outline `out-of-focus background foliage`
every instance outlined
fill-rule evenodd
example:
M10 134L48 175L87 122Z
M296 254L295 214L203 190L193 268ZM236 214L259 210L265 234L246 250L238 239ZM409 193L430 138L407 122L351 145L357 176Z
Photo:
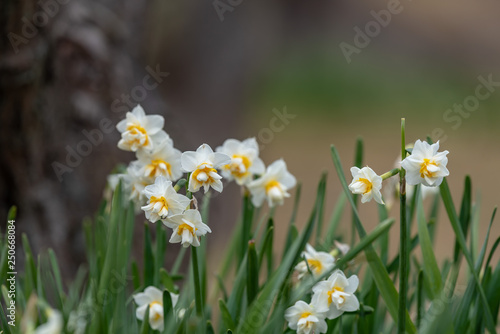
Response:
M215 148L227 138L258 137L266 165L281 157L286 160L290 170L303 184L303 201L299 210L299 228L309 210L320 172L329 171L328 209L340 192L329 154L330 143L338 146L346 172L352 163L355 140L361 134L365 140L365 163L381 174L391 168L398 158L400 117L407 117L407 142L429 135L449 151L450 186L458 201L465 173L471 174L476 200L481 199L482 210L480 238L484 236L490 212L500 202L498 170L500 165L500 86L495 88L472 112L456 113L452 107L475 95L480 76L500 83L500 4L492 1L315 1L233 1L41 0L3 0L0 5L2 39L0 43L0 176L1 216L6 218L6 211L11 204L19 207L18 232L26 232L37 250L53 247L61 260L64 273L70 278L83 258L82 220L97 210L106 182L106 176L119 163L128 163L134 155L117 150L118 132L104 133L99 126L104 118L115 123L124 117L129 105L142 104L147 113L164 115L167 130L180 150L195 150L203 141ZM236 221L240 204L233 196L240 191L233 183L212 201L210 248L222 247ZM355 46L356 27L364 31L379 11L398 5L399 14L394 14L347 62L340 46L343 42ZM96 129L103 134L102 142L91 147L91 152L58 178L53 162L67 165L66 156L86 139L84 132ZM452 254L451 228L441 225L438 231L437 256L441 258ZM362 206L361 214L369 228L377 206L372 203ZM154 71L161 72L157 88L145 89L144 78ZM277 210L278 224L285 224L290 214L291 202ZM347 213L341 230L348 236L350 219ZM142 214L138 219L137 240L141 241ZM285 122L278 117L286 111L289 117ZM395 241L398 233L396 225L391 232ZM497 223L492 232L496 237L500 231ZM399 246L394 242L392 252Z

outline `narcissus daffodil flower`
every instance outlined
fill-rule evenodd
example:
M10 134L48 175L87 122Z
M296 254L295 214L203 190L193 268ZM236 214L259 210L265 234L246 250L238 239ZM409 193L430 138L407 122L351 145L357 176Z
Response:
M144 292L133 295L134 300L137 305L136 316L139 320L144 321L145 314L148 307L149 307L149 322L151 329L156 330L163 331L164 327L164 323L163 292L157 288L153 286L148 286L144 291ZM178 300L178 294L169 293L171 297L173 306L175 306Z
M319 252L314 249L310 244L306 244L306 250L302 254L303 259L305 256L305 261L301 261L296 265L295 270L299 273L298 278L300 279L305 276L308 272L308 266L312 273L316 278L334 267L335 261L334 257L330 254L325 252Z
M349 188L353 194L358 194L362 195L361 202L364 203L371 201L373 199L380 204L384 204L380 191L382 187L382 177L376 174L372 169L368 167L363 167L361 170L357 167L353 167L350 169L353 179L353 180L349 186Z
M231 163L221 166L221 172L223 176L229 180L235 180L238 185L243 185L252 180L254 175L262 175L265 171L265 165L259 157L259 148L255 138L250 138L243 141L239 141L235 139L227 139L222 146L217 147L216 151L228 155L231 159Z
M63 317L60 311L48 307L45 311L47 318L47 322L46 322L39 326L35 329L34 334L57 334L62 333L63 325Z
M159 220L164 220L168 217L176 214L180 214L185 210L186 210L191 200L185 196L176 192L172 185L172 182L168 180L165 177L161 176L156 178L154 184L146 186L142 193L147 197L147 205L140 207L145 212L146 218L150 221L154 223Z
M285 198L290 196L287 191L296 185L296 179L292 174L288 172L286 164L281 158L268 166L265 173L259 178L250 182L247 186L252 195L252 202L256 207L260 207L263 203L266 198L270 207L283 204Z
M298 334L307 334L326 333L328 328L325 319L325 313L329 308L319 308L315 305L306 303L300 300L295 303L296 304L285 311L285 318L288 323L288 327L297 331Z
M156 144L159 144L165 141L171 141L168 135L162 130L164 123L164 118L159 115L146 115L143 109L139 104L131 112L127 112L126 118L118 123L116 127L121 134L121 139L118 144L118 147L123 150L135 152L142 149L147 150L152 150Z
M439 141L436 143L431 145L424 141L417 140L414 145L412 153L401 162L401 166L406 170L406 180L407 184L412 185L422 184L426 186L433 187L439 186L442 182L444 177L449 175L449 171L446 167L449 159L445 156L449 153L448 151L438 152L439 146Z
M207 144L203 144L195 151L197 152L190 151L182 153L181 158L181 164L183 171L191 173L189 180L189 185L188 190L191 192L196 192L203 186L205 193L207 192L210 187L219 192L223 191L223 185L221 181L222 177L217 172L217 168L230 163L231 159L228 155L218 152L214 153L211 147Z
M175 181L181 178L183 174L181 167L181 152L173 147L173 146L169 141L165 141L158 145L151 151L145 150L141 150L137 152L137 157L142 167L142 172L144 177L153 180L157 177L162 176L171 181Z
M136 161L130 163L126 170L126 173L120 174L113 174L108 176L108 182L112 190L114 190L118 184L121 179L123 183L123 188L125 192L129 194L128 200L132 200L136 205L136 209L138 209L145 203L146 199L143 193L144 188L150 183L143 175L140 164Z
M170 239L170 243L181 243L185 247L192 245L196 247L200 246L199 237L211 232L211 229L205 224L202 221L201 215L199 211L194 209L190 209L181 214L172 216L167 219L164 223L166 226L174 230Z
M359 280L357 276L353 275L347 279L343 272L340 270L336 270L327 280L319 282L313 288L312 304L319 308L327 308L326 318L331 319L337 318L345 312L351 312L359 309L359 302L357 298L354 294L359 284Z

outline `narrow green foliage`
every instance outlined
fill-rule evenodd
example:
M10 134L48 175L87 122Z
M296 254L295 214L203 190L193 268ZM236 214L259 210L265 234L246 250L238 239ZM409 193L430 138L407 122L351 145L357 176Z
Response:
M354 166L359 167L357 168L362 168L363 160L363 139L359 137L356 141L355 156L354 162ZM355 221L356 217L354 212L352 213L351 236L351 246L354 245L356 236L356 227L355 229L356 224ZM352 196L355 207L356 207L357 209L359 196L356 194L350 194L350 193L346 195L348 196Z
M441 195L450 221L460 248L466 259L470 270L471 271L479 293L484 310L484 314L486 319L486 324L489 331L495 332L495 327L493 319L486 296L482 287L477 273L474 269L473 261L471 255L466 246L466 243L464 235L461 229L461 226L452 200L451 195L446 179L444 179L440 187Z
M324 248L328 249L333 247L337 229L341 221L342 216L346 201L346 197L344 193L341 193L338 199L334 209L330 218L329 225L324 244Z
M364 250L368 263L372 271L374 279L382 297L383 298L392 317L396 322L398 317L398 294L393 283L388 275L387 271L380 258L374 250L373 246L369 245ZM366 236L366 232L360 221L355 204L350 194L343 171L341 161L336 148L332 145L331 150L333 161L343 189L353 209L356 218L355 220L355 224L359 237L362 238ZM410 333L415 333L416 329L406 311L406 331Z
M224 328L228 330L234 330L236 327L232 317L224 301L225 300L219 299L219 306L222 318Z
M195 295L195 300L196 312L198 316L202 317L204 309L203 302L199 272L199 266L197 253L197 249L193 246L191 246L191 250L192 260L191 260L193 271L193 280Z
M247 302L249 306L255 298L258 292L259 288L259 280L258 259L257 252L255 248L255 242L256 241L252 240L248 242L248 250L247 273Z
M326 195L326 191L327 173L323 173L320 182L318 186L318 194L319 194L316 202L318 215L317 214L316 233L316 244L319 244L320 238L322 237L323 229L324 207L325 199Z
M144 276L143 274L144 280L144 286L146 287L154 284L156 274L154 263L155 263L154 256L152 248L151 234L150 233L149 222L145 222L144 225Z
M436 260L427 226L422 200L420 193L420 187L417 187L414 195L417 199L416 209L417 213L417 221L419 241L423 259L424 273L431 299L436 298L440 293L442 289L441 274Z
M472 198L471 181L469 176L466 176L465 180L464 189L462 200L460 213L459 218L461 230L462 230L465 238L467 238L467 236L470 224L471 218ZM460 246L456 240L454 250L454 259L453 257L454 262L457 262L459 258Z
M242 259L247 250L248 246L248 241L250 240L251 236L252 223L253 219L254 208L251 202L250 193L246 192L243 198L243 211L242 228L240 250L240 254L239 258Z

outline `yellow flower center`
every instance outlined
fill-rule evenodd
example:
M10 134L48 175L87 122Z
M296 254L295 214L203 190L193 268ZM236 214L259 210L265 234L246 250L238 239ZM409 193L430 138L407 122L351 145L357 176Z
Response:
M168 205L166 200L164 196L160 197L151 196L150 200L150 204L154 203L155 204L159 202L163 204L159 211L163 208L166 208L168 211Z
M303 319L301 318L306 318L311 315L312 315L312 313L307 311L302 313L300 318Z
M372 184L368 179L364 178L359 178L358 181L363 183L365 186L365 191L362 193L365 194L371 191L372 189Z
M312 270L310 271L316 271L317 273L321 272L322 268L322 263L318 260L312 259L308 259L310 260L307 260L309 268Z
M245 176L248 175L249 171L248 170L251 165L250 161L246 156L242 155L233 155L232 158L235 159L241 159L241 162L245 168L244 172L240 169L240 165L239 163L233 162L230 164L224 166L224 168L230 170L232 174L236 177L240 177L240 178Z
M144 143L144 145L148 145L149 141L149 138L145 129L139 125L138 124L134 124L127 127L127 131L129 131L132 136L134 136L133 142L136 142L140 144L140 140L141 136L139 135L142 135L146 137L146 139Z
M152 160L150 165L148 165L149 169L149 172L148 177L156 177L162 175L169 174L165 176L171 176L171 164L170 164L163 160L157 159L153 160Z
M334 286L332 290L328 291L328 304L330 305L332 302L333 301L332 296L335 292L342 292L345 290L342 287ZM339 297L344 300L346 299L342 296Z
M184 230L188 230L194 237L195 235L194 231L198 230L195 227L193 230L193 227L187 224L183 224L178 227L177 235L182 235Z
M161 315L159 312L155 312L153 317L153 321L158 321L160 319ZM162 306L163 305L158 302L154 301L153 302L149 304L150 309L150 313L151 312L154 305L158 305Z
M266 193L270 193L268 192L275 187L277 187L281 189L281 185L278 181L274 180L272 180L268 182L265 187L266 191Z
M214 172L217 173L217 170L211 167L211 166L207 166L203 168L198 168L193 172L192 176L194 180L203 184L206 183L211 184L215 180L210 176L210 172ZM201 179L199 178L201 175Z
M430 159L422 159L425 160L421 163L420 174L422 178L427 177L433 177L433 173L428 170L428 166L431 165L437 166L438 165L434 162L436 161L430 161Z

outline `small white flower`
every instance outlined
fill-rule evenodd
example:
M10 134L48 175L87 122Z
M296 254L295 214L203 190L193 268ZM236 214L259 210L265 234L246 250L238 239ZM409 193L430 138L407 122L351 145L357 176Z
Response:
M439 141L436 143L431 145L426 142L417 140L413 148L412 153L401 162L402 167L406 170L406 182L410 185L422 184L426 186L435 187L440 185L444 177L449 175L449 171L446 167L449 159L445 156L449 153L448 151L438 152L439 146Z
M353 179L353 180L349 186L349 188L353 194L358 194L362 195L361 200L362 203L365 203L373 199L380 204L384 204L380 191L382 187L382 178L378 175L369 167L363 167L361 170L357 167L353 167L350 169Z
M138 293L133 296L135 302L138 306L136 310L136 316L139 320L144 321L144 317L147 309L149 306L149 323L152 329L156 330L163 331L164 327L164 323L163 292L154 286L150 286L145 289L143 293ZM178 295L176 294L170 293L172 301L172 305L175 306L178 300Z
M247 186L252 195L252 202L256 207L260 207L266 198L270 207L283 204L285 198L290 196L287 191L296 185L296 179L292 174L288 172L286 164L281 158L268 166L265 173L259 178L250 182Z
M202 221L201 215L198 210L193 209L189 209L182 214L171 216L163 223L174 230L170 239L170 243L181 243L185 247L192 245L196 247L200 246L199 237L211 232L211 229L205 224Z
M141 171L144 177L153 181L156 177L163 176L171 181L175 181L181 178L183 174L180 160L181 156L181 152L173 147L172 143L165 141L160 144L155 146L155 147L152 151L144 150L137 151L137 157L142 167Z
M307 334L326 333L327 329L327 325L325 321L325 313L329 308L318 308L312 304L308 304L303 301L297 301L294 306L290 307L285 312L285 318L288 323L289 328L296 330L298 334Z
M118 147L123 150L135 152L141 149L150 150L154 149L155 144L159 144L165 141L171 142L171 140L167 134L162 130L164 123L164 118L159 115L152 115L146 116L143 108L138 104L131 112L127 112L126 118L118 123L116 127L121 134L121 139L118 144Z
M108 175L107 180L110 188L113 192L121 179L122 183L122 186L125 194L128 194L128 197L124 199L125 206L130 200L134 202L136 206L136 209L140 211L140 207L146 202L146 198L142 192L147 185L152 183L144 177L141 171L141 164L137 161L133 161L128 165L125 173ZM107 195L111 196L111 192Z
M222 177L218 174L216 169L231 162L231 158L227 155L219 152L214 153L211 147L207 144L203 144L195 151L190 151L182 153L181 160L181 164L183 171L191 173L190 177L188 190L191 192L197 192L203 185L205 193L206 193L210 187L219 192L223 191L223 185L221 181Z
M325 252L318 252L309 244L306 245L306 251L302 252L302 257L305 257L307 263L304 261L299 262L294 269L299 272L298 278L300 279L308 273L308 266L311 271L314 277L318 277L329 270L333 268L335 261L334 257L330 254Z
M359 309L359 302L357 298L354 294L359 284L358 276L352 275L348 280L341 270L336 270L327 280L317 283L313 288L312 304L319 308L328 308L326 314L326 318L331 319L337 318L345 312L351 312Z
M235 139L227 139L222 146L217 147L216 151L227 155L231 157L231 161L229 164L222 166L221 171L223 176L229 180L235 180L238 185L243 185L251 181L254 175L259 175L265 173L265 165L259 157L259 148L255 138L250 138L241 142Z
M62 315L60 311L49 308L47 308L46 311L47 318L47 322L39 326L35 329L34 334L57 334L62 333L63 325L63 319Z
M148 199L147 205L140 207L145 213L146 217L149 221L154 223L159 220L165 220L167 217L182 213L187 208L190 203L190 199L183 195L176 192L172 185L172 182L167 180L165 177L161 176L155 179L155 183L144 188L143 193Z
M334 240L334 243L335 245L342 255L346 255L349 251L350 250L350 246L348 244L339 242L340 241Z

